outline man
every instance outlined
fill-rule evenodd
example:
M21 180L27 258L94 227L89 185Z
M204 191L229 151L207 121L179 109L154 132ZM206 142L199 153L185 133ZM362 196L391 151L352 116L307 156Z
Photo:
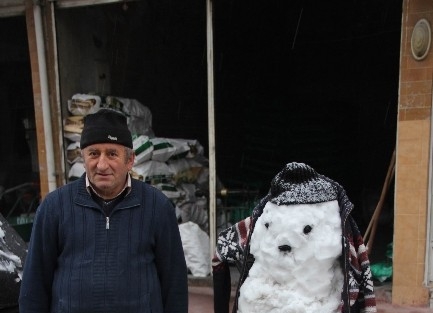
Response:
M27 258L25 263L19 303L21 313L35 312L102 313L118 312L125 313L187 313L188 301L187 269L173 205L161 192L149 185L131 178L129 173L134 163L131 134L127 127L126 118L116 111L101 109L97 113L86 116L80 143L85 166L85 174L79 179L48 194L38 209L34 224Z

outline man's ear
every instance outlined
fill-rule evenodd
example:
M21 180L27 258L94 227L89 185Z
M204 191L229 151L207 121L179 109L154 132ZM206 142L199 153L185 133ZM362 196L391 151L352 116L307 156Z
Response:
M129 158L127 161L127 166L129 172L132 168L134 164L135 158L135 153L132 149L132 153L130 153Z

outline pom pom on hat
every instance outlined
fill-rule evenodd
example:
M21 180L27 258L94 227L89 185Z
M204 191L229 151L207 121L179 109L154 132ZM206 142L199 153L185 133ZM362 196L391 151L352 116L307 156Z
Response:
M312 168L306 164L293 162L286 165L273 179L271 183L270 196L269 201L277 205L302 204L309 204L325 202L335 200L337 199L338 193L335 186L331 180L319 174Z
M122 145L126 147L133 148L131 132L128 130L126 117L122 114L116 111L109 109L101 109L95 113L85 116L84 121L84 127L81 135L80 146L80 150L90 145L100 143L113 143Z

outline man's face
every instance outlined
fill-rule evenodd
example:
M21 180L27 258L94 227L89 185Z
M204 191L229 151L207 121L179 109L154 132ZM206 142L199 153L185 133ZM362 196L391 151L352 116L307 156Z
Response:
M125 147L121 145L108 143L97 144L91 145L83 149L84 166L89 180L96 192L105 199L110 199L118 195L125 185L127 174L132 168L134 161L134 156L133 152L128 158Z

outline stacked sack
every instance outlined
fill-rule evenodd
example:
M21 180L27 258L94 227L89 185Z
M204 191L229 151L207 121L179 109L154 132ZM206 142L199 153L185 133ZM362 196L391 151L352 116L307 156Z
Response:
M133 177L144 181L154 186L162 191L176 206L177 213L178 217L181 222L193 222L199 225L202 230L208 232L208 216L207 212L209 175L208 165L208 161L204 156L204 150L200 143L196 140L151 137L144 135L133 136L133 146L136 156L135 162L132 171Z
M152 129L152 114L148 108L136 100L118 97L109 96L102 98L96 95L82 94L76 94L68 102L68 109L71 115L64 119L64 136L68 141L66 152L67 161L70 165L68 176L69 181L79 178L84 172L84 167L79 144L84 123L84 116L95 112L102 108L111 108L124 114L127 118L128 127L133 135L133 148L136 155L135 162L131 172L132 177L146 182L161 190L175 205L178 218L180 222L193 222L199 225L202 230L208 231L208 225L207 204L209 176L208 161L204 156L204 149L197 140L177 139L156 137ZM217 184L217 189L222 189L221 184Z
M70 167L68 175L69 182L70 181L77 179L84 173L83 161L81 155L80 144L79 144L84 124L84 116L90 113L95 112L101 107L101 99L98 95L76 94L68 101L68 110L71 115L65 118L63 122L64 126L64 137L67 139L68 143L66 150L66 159Z

